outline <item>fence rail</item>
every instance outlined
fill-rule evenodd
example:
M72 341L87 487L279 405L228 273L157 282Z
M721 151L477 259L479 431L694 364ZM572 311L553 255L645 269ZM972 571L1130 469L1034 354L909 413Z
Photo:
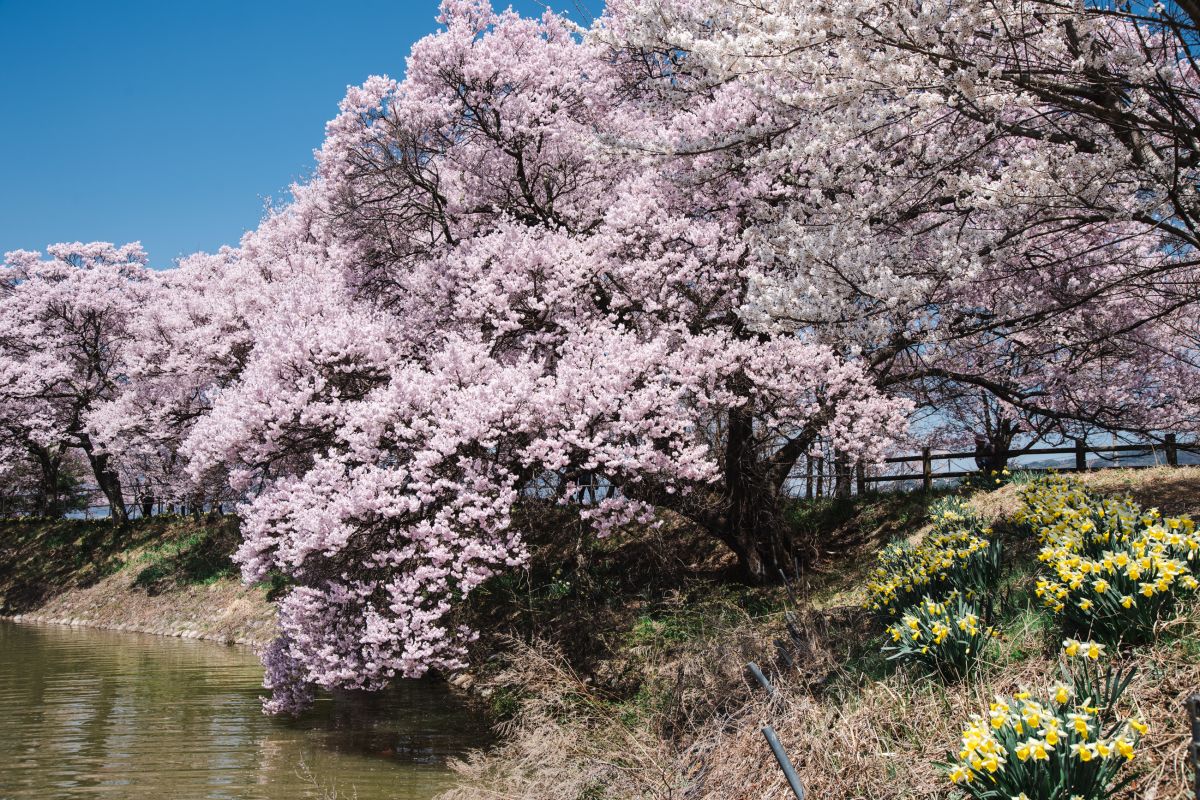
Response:
M1029 448L1004 451L988 454L999 463L1005 463L1011 458L1028 455L1075 455L1074 467L1055 468L1063 472L1083 472L1088 470L1087 458L1088 454L1128 454L1151 455L1162 452L1166 466L1179 466L1179 452L1200 453L1200 442L1178 442L1175 434L1166 434L1161 443L1114 445L1088 445L1083 439L1077 439L1072 446ZM931 490L934 480L962 478L978 474L980 470L934 472L933 462L974 458L981 454L973 451L934 453L927 447L919 454L896 456L884 459L885 464L921 463L921 471L892 474L868 475L862 463L854 467L858 493L864 493L870 484L900 481L921 481L923 490ZM1048 468L1018 467L1023 470L1033 472L1048 471ZM1155 465L1134 465L1125 467L1131 469L1148 468Z

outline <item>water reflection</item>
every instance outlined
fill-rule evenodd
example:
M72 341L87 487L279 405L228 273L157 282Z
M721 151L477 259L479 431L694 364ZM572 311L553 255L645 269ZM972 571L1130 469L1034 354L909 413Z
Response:
M0 622L0 799L101 797L163 800L170 798L318 799L334 790L342 797L426 800L452 783L444 761L485 743L486 722L456 701L443 684L424 681L404 682L384 694L346 693L319 701L314 711L297 721L270 720L259 712L261 670L252 652L205 642L120 633Z

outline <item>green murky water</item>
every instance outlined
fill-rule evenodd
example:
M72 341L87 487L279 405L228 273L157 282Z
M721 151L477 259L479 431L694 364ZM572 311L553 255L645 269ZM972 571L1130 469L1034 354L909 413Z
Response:
M261 669L252 651L208 642L93 630L0 622L0 800L63 798L297 800L332 798L426 800L453 783L445 760L486 743L486 721L462 706L442 683L411 680L378 695L349 694L320 700L314 710L296 722L263 717L259 704Z

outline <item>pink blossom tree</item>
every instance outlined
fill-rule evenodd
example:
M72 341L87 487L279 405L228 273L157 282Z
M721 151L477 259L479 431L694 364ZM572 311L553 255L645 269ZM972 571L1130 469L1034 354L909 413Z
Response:
M183 446L194 424L211 410L215 395L235 380L245 364L253 344L252 328L266 300L264 276L235 249L225 248L215 254L196 254L183 259L176 268L147 274L141 290L144 300L126 321L129 338L123 350L123 376L119 387L94 406L86 419L90 431L111 457L126 486L135 486L145 516L156 501L195 511L235 500L223 470L190 473Z
M89 413L100 403L113 396L123 378L123 354L129 340L127 323L139 305L141 285L145 276L145 255L137 243L118 247L105 243L54 244L47 249L48 259L36 252L16 251L6 254L0 285L0 413L11 432L17 419L31 450L38 448L55 455L64 447L77 448L86 455L98 487L108 501L112 519L120 525L129 520L121 483L108 451L96 442L87 422Z
M715 174L696 182L673 161L629 152L619 144L657 112L650 99L627 95L630 68L551 13L532 21L476 3L444 3L445 31L416 45L403 83L377 77L350 93L329 129L317 179L243 244L243 252L273 277L246 367L193 428L187 446L198 470L221 463L251 500L243 507L245 542L238 555L248 580L281 570L297 584L280 605L281 637L267 658L276 711L307 699L308 685L377 687L392 677L457 666L467 633L453 625L452 604L496 572L521 564L526 555L513 509L543 503L583 503L579 512L602 532L670 508L729 545L750 580L769 580L792 555L781 513L783 486L796 462L821 434L854 459L874 459L902 421L905 404L876 393L864 369L806 335L752 332L738 314L759 260L744 238L755 176Z

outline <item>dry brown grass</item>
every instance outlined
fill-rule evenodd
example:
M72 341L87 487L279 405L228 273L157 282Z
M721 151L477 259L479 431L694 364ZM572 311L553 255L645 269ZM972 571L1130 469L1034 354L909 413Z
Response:
M503 729L504 745L457 766L466 784L442 800L495 797L510 800L587 800L591 798L678 798L682 800L747 800L792 797L760 731L763 724L773 725L813 797L890 799L952 797L951 788L937 765L956 747L963 721L972 713L985 711L991 696L1045 685L1059 669L1051 654L1058 638L1046 632L1014 630L1008 646L1039 644L1039 654L1015 664L994 663L972 681L950 686L900 671L874 681L842 669L816 692L796 673L778 678L779 697L772 701L756 690L727 715L709 716L677 743L656 735L650 719L630 720L619 705L609 704L551 653L522 647L508 670L498 678L529 692L520 714ZM1188 798L1184 699L1200 686L1200 664L1195 643L1198 619L1194 612L1166 626L1172 641L1132 655L1140 670L1124 699L1123 710L1147 720L1152 730L1140 745L1137 763L1142 773L1130 796L1174 800ZM727 691L745 688L740 678Z
M72 588L55 595L37 609L12 617L20 621L100 628L259 646L264 645L274 636L276 618L274 605L266 600L262 589L246 586L236 577L228 577L205 584L181 587L158 594L151 594L135 584L136 571L123 569L89 586Z
M863 564L879 537L863 536L864 544L847 555L842 570L824 565L829 581L804 586L798 668L786 669L771 659L772 640L783 632L782 614L754 617L667 653L619 654L615 661L638 662L653 702L638 707L627 699L607 698L594 680L579 678L557 654L518 646L507 670L487 683L521 688L520 713L506 726L504 744L459 766L465 783L445 800L494 797L527 800L587 800L602 798L678 798L682 800L730 800L792 797L760 731L763 724L774 726L813 798L951 798L955 796L938 765L957 744L962 725L971 713L982 711L994 694L1041 687L1057 675L1058 630L1023 595L1031 578L1027 567L1012 577L1003 639L990 650L989 662L972 680L949 687L904 671L889 670L877 655L879 627L857 610ZM1139 747L1140 775L1129 796L1170 800L1189 798L1184 699L1200 689L1200 609L1192 605L1179 618L1163 624L1156 643L1127 655L1140 669L1124 700L1125 709L1149 721L1152 730ZM1200 512L1200 469L1111 470L1082 477L1098 491L1129 493L1139 502L1171 514ZM979 513L998 523L1018 509L1018 487L1008 486L971 500ZM775 667L779 696L771 701L749 683L742 668L751 658ZM900 532L920 536L919 524Z
M623 797L668 798L679 796L672 749L647 726L629 723L616 707L599 697L592 686L574 673L557 652L545 645L531 646L514 643L506 668L491 678L485 691L518 686L523 694L518 712L499 727L505 741L497 748L452 765L464 778L464 787L443 794L440 800L475 800L479 798L520 798L524 800L560 800L564 798Z
M1095 471L1076 476L1086 485L1099 492L1107 494L1130 494L1136 502L1148 507L1157 507L1165 513L1173 515L1184 514L1200 516L1200 467L1157 467L1145 469L1111 469ZM1019 509L1019 485L1009 485L992 492L972 496L971 505L987 519L999 519L1010 516Z
M952 797L951 788L937 765L957 746L961 726L971 713L985 712L991 696L1045 685L1059 668L1053 659L1042 654L1019 664L989 669L970 682L949 686L899 673L866 684L857 692L823 697L785 687L778 702L760 700L748 705L728 727L699 736L693 748L705 753L709 769L685 796L699 800L724 800L792 797L770 755L760 729L763 724L773 725L813 797L886 799ZM1130 791L1136 797L1182 800L1191 796L1187 786L1185 698L1200 686L1200 666L1194 649L1178 641L1136 654L1139 673L1126 695L1124 708L1148 721L1152 731L1141 743L1136 763L1144 773ZM1194 636L1195 616L1188 623Z

